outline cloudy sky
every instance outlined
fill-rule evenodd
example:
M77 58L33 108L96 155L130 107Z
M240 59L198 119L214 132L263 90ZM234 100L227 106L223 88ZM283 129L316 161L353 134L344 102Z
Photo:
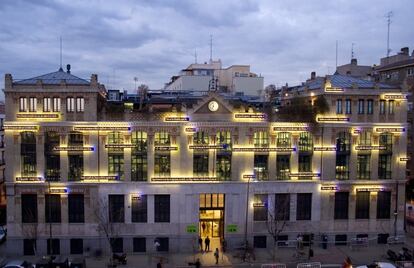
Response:
M27 78L57 70L59 66L59 36L63 38L63 65L71 63L72 73L83 78L90 78L90 73L97 73L100 79L107 87L134 90L134 76L139 78L138 83L148 84L151 89L159 89L173 75L194 61L194 51L197 50L199 63L209 60L209 38L213 34L213 59L220 58L224 66L235 64L251 64L251 70L265 77L265 85L272 83L279 85L286 83L296 84L308 78L311 71L316 71L319 76L335 70L335 41L339 43L339 64L349 63L351 55L351 44L355 42L354 51L359 63L365 65L376 64L386 53L386 40L387 26L385 14L393 10L390 44L394 54L404 46L410 46L410 52L414 49L414 28L412 24L414 0L374 0L370 1L350 0L319 0L315 1L293 0L207 0L203 1L187 0L166 1L158 0L113 1L93 0L2 0L0 4L0 71L2 88L4 84L4 73L11 73L15 79Z

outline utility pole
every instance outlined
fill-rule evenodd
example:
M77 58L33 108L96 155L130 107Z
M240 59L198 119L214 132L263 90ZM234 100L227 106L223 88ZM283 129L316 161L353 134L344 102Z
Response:
M213 37L214 36L210 35L210 63L212 63L212 57L213 53L212 49L213 45Z
M386 16L387 18L387 58L388 58L391 51L390 46L390 26L392 22L391 19L392 15L393 17L393 12L391 11L389 11Z

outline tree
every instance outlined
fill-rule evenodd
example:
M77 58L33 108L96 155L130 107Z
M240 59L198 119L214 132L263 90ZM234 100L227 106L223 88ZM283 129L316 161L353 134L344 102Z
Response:
M287 225L289 218L290 208L289 210L290 202L290 194L284 194L277 200L275 202L274 210L268 210L268 219L266 223L268 233L272 236L273 240L273 249L272 256L274 262L276 259L276 252L278 245L280 235L284 230Z

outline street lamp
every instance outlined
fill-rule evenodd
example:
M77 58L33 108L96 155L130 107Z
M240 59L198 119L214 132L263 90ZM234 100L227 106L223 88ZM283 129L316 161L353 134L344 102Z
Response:
M248 242L247 238L248 222L249 203L249 196L250 186L250 182L253 177L254 180L255 176L255 175L253 176L248 176L246 191L246 203L245 220L245 231L244 235L245 249L247 252L247 246Z

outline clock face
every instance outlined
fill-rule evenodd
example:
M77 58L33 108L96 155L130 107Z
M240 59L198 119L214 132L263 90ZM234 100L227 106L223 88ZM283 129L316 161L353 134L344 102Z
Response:
M217 111L219 107L219 104L215 101L210 101L208 105L209 110L213 112Z

